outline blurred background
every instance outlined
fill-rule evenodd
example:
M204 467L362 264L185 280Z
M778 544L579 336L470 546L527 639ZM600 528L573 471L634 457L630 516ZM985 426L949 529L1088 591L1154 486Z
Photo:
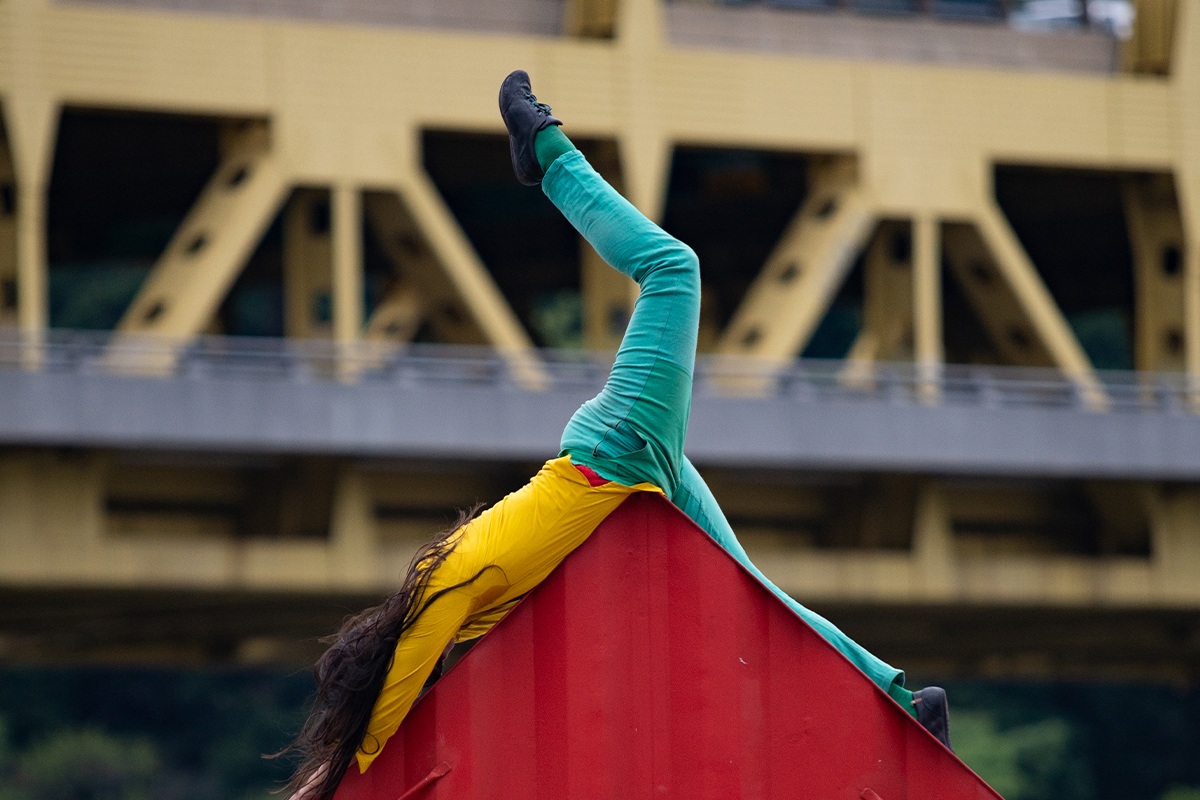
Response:
M921 684L949 687L958 753L1008 799L1194 800L1200 797L1200 7L1190 0L439 0L6 0L0 15L0 799L265 798L289 768L260 756L283 748L300 723L321 635L393 587L417 544L476 501L497 501L551 456L570 411L599 388L630 309L632 285L602 264L539 192L515 183L495 102L501 77L522 66L599 171L700 255L704 288L701 351L689 450L754 558L775 581Z

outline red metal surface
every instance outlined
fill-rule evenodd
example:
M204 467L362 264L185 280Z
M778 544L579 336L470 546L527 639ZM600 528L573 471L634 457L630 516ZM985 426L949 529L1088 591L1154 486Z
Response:
M670 504L659 497L637 496L627 501L549 579L516 608L422 698L372 767L362 776L352 766L335 800L430 800L434 798L520 800L683 798L739 798L835 800L997 799L993 791Z

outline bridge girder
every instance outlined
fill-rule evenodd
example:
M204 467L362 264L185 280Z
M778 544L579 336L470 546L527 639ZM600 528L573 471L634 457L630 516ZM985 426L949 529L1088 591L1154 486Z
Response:
M1135 75L1066 75L915 64L876 63L673 46L659 0L575 1L570 39L175 14L96 5L14 0L0 5L0 93L15 189L11 260L0 251L0 277L15 275L16 323L33 335L47 328L46 198L59 113L66 105L258 120L259 142L243 154L272 177L243 216L235 203L199 204L163 256L158 275L185 274L167 294L188 315L169 332L185 336L203 331L222 292L290 187L330 193L332 224L327 236L297 233L286 265L298 308L311 308L314 291L334 296L330 334L344 343L364 337L403 342L422 319L443 327L447 340L477 336L509 353L530 386L539 379L528 338L420 162L420 132L435 129L501 133L494 88L508 67L528 66L576 135L617 143L626 192L650 217L663 219L672 149L681 144L832 154L853 168L853 180L822 178L845 218L832 245L800 245L786 232L759 280L778 287L786 252L815 252L804 290L748 301L764 356L780 360L796 355L878 219L912 226L913 252L907 277L882 280L880 256L868 247L868 329L854 354L862 361L905 354L936 369L942 361L940 253L972 294L960 251L984 257L1003 299L979 300L985 325L1004 335L1020 324L1027 345L1005 351L1013 362L1046 361L1087 382L1091 366L992 198L991 174L997 164L1059 165L1172 177L1177 188L1182 300L1138 315L1160 328L1182 319L1183 368L1200 380L1200 10L1182 3L1169 75L1158 50L1148 45ZM325 535L241 538L190 517L123 516L112 507L112 466L103 453L43 453L0 457L0 583L20 587L184 586L217 593L372 593L390 587L428 525L419 513L387 516L377 474L353 462L334 465ZM1200 499L1193 487L1124 485L1121 503L1095 502L1117 546L1107 554L978 551L958 529L955 488L932 478L884 485L860 530L873 541L835 541L832 550L803 546L803 536L747 535L752 554L781 585L816 603L910 607L1031 606L1163 611L1199 607ZM355 245L364 215L390 248L389 230L419 239L417 254L388 253L415 280L399 285L370 320L362 314L361 255ZM629 288L586 253L582 256L589 343L612 347L607 320L627 302ZM188 275L180 266L199 220L232 249ZM167 277L155 277L127 314L132 328L165 328L170 315L148 315ZM1177 233L1154 221L1135 244L1157 247ZM814 200L798 212L797 228L817 226L823 205ZM1123 555L1144 525L1150 530L1149 556ZM746 316L737 316L723 335L727 343L747 342ZM298 311L288 326L295 336L324 332ZM460 330L429 309L455 303ZM238 169L229 159L215 173L213 192ZM1132 227L1150 202L1130 200ZM894 290L903 301L890 310L877 298ZM959 226L968 226L979 253L962 244ZM800 492L786 503L822 502ZM1113 501L1107 485L1093 492Z
M1177 51L1169 78L1017 73L932 65L837 62L770 54L677 48L668 43L661 5L655 0L573 3L567 16L572 37L535 41L507 35L344 27L319 30L288 20L213 19L86 6L53 7L26 0L5 5L0 20L14 46L0 66L0 80L17 176L21 318L28 331L45 328L44 194L57 112L65 104L141 110L175 110L270 122L270 159L287 185L368 188L393 185L400 193L490 342L508 351L525 352L529 341L418 165L418 132L426 128L497 131L492 63L527 63L571 122L571 132L618 142L628 194L653 217L661 217L672 146L681 142L855 154L859 164L857 190L869 194L879 217L975 220L1055 363L1067 372L1087 376L1087 359L1037 280L990 198L989 169L996 163L1062 163L1101 169L1174 174L1181 186L1195 180L1196 74L1194 9L1179 7ZM174 307L198 312L168 326L176 311L149 321L146 292L130 306L123 328L154 328L185 336L203 329L214 291L193 294ZM761 350L796 351L817 315L802 303L758 322ZM723 333L723 351L742 335L751 301ZM1185 350L1199 353L1200 320L1184 326ZM113 47L138 49L138 68L109 55ZM218 287L237 271L237 259L225 253ZM173 273L175 243L168 250L157 274ZM363 335L362 321L344 323L343 338ZM355 54L317 65L312 52ZM117 18L128 35L118 42L106 33ZM246 215L234 214L214 225L247 226ZM414 75L422 81L377 81L376 75ZM1184 273L1196 272L1194 247L1188 248ZM1132 57L1128 67L1146 73L1159 71ZM917 319L928 341L932 309ZM1151 58L1157 36L1137 38ZM925 343L923 357L939 357L935 343ZM818 260L845 261L841 251L818 256ZM454 98L454 102L428 103L428 97ZM820 263L808 270L838 272ZM231 45L239 57L223 57ZM1188 362L1200 370L1200 354Z

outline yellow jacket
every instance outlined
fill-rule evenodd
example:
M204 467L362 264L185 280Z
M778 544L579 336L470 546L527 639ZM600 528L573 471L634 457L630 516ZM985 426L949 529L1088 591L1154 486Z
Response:
M469 585L450 591L425 608L415 623L402 635L356 756L361 773L365 771L399 727L449 641L461 642L480 636L493 626L521 597L542 582L630 493L662 490L648 482L629 487L610 481L596 486L565 456L548 461L531 481L475 518L454 534L455 548L431 577L425 596L477 576Z

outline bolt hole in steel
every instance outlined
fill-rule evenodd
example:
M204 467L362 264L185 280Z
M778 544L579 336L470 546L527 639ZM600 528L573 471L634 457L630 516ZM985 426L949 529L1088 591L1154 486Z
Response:
M754 346L760 341L762 335L760 329L755 327L748 330L742 337L740 341L742 347L746 349L752 348Z
M242 184L250 174L249 166L241 165L232 173L226 182L226 188L231 189L236 188Z
M975 261L969 267L969 272L972 278L978 283L982 285L987 286L991 284L993 279L992 271L987 263L979 261Z
M1165 342L1167 350L1173 355L1178 355L1183 351L1184 341L1183 334L1181 330L1173 328L1166 333Z
M157 301L145 312L142 319L144 323L149 324L154 322L160 318L164 312L166 307L162 301Z
M1161 256L1161 264L1163 273L1168 276L1175 277L1180 273L1182 265L1182 255L1179 247L1175 245L1167 245L1162 249Z
M464 315L458 306L448 303L443 305L439 309L439 316L446 322L452 325L460 325L464 320Z
M414 258L420 255L422 250L420 241L414 236L410 234L402 234L397 237L396 241L398 246L405 255L410 258Z
M1014 327L1009 329L1007 336L1010 343L1018 349L1025 350L1029 348L1031 344L1031 340L1029 335L1023 329Z
M800 265L796 262L790 262L779 275L778 278L779 282L785 284L789 283L797 277L801 270Z
M897 267L907 266L912 258L912 236L906 232L897 232L891 238L891 260Z
M325 201L314 202L311 207L308 220L309 230L313 235L323 235L328 233L331 228L331 211L329 203Z
M819 219L824 220L829 218L837 210L837 203L836 199L832 198L826 201L820 206L815 215Z
M188 255L195 255L201 251L207 244L207 238L206 234L202 233L194 237L185 248L185 253Z

